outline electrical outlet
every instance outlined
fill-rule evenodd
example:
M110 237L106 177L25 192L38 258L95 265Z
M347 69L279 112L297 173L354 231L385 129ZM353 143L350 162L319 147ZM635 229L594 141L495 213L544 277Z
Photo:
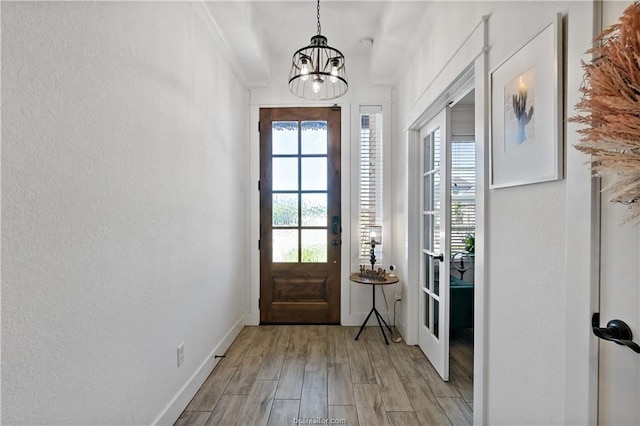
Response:
M184 343L183 343L179 345L177 349L177 366L179 367L183 364L184 360Z

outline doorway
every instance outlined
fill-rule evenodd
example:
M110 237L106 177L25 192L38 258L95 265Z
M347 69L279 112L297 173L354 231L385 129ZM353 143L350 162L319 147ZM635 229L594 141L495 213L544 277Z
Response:
M454 382L462 398L471 406L473 402L473 360L475 261L476 157L474 91L472 90L454 104L447 106L420 130L420 202L419 206L420 240L419 280L420 286L418 344L439 374L442 380Z
M260 112L260 324L338 324L340 320L340 255L341 251L340 182L340 107L324 108L262 108Z

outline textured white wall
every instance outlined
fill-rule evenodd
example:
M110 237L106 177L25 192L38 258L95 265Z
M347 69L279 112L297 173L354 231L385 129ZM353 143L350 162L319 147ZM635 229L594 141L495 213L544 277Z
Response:
M247 96L219 54L195 10L188 3L61 3L2 2L2 423L9 424L150 424L162 413L246 311L243 222L244 217L243 170L245 165ZM185 342L185 363L176 367L176 347Z
M488 424L561 424L564 420L565 398L566 326L567 242L567 181L561 181L488 191L488 251L486 255L486 303L485 380L485 419ZM407 268L407 226L406 195L408 178L405 118L411 108L484 15L489 14L489 68L493 69L552 21L557 12L567 13L569 7L567 2L445 2L433 18L427 38L394 93L394 105L397 109L394 117L393 208L396 213L394 227L394 243L396 255L403 259L402 268ZM575 22L569 15L567 32L590 30L591 22ZM567 65L570 73L581 73L578 59ZM567 146L575 142L575 135L570 135ZM577 91L576 85L566 89ZM577 293L574 297L589 297ZM402 321L408 321L405 311Z

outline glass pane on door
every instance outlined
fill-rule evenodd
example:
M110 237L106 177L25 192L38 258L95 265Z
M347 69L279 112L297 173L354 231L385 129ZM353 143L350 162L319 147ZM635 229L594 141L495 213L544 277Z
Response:
M284 155L291 154L296 155L298 152L298 122L294 121L278 121L272 123L272 155Z
M291 262L302 263L327 263L328 201L328 154L327 121L283 121L273 123L272 140L272 193L271 198L273 222L272 227L273 262L287 263Z

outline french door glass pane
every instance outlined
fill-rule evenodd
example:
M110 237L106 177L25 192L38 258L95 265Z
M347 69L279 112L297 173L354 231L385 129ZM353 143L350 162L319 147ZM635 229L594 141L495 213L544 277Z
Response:
M327 233L326 229L302 229L302 263L326 263L327 259Z
M302 226L327 226L327 193L312 193L310 194L302 194Z
M272 191L283 191L298 190L298 158L279 158L277 157L272 159Z
M440 168L441 154L440 145L441 135L441 131L439 127L432 133L433 141L433 168Z
M272 229L272 240L273 262L298 262L298 229Z
M439 253L440 249L440 215L436 212L433 217L433 228L432 240L433 244L432 249L434 252Z
M432 209L435 210L439 210L440 208L440 172L438 171L432 175L433 177L432 200Z
M424 326L428 328L430 327L430 301L431 299L429 295L425 293L424 295L425 299L424 306L425 311L424 320Z
M272 123L272 154L275 155L298 154L298 122L294 121L276 121Z
M433 250L432 237L432 216L429 214L425 214L423 217L424 240L423 244L424 246L423 248L427 250Z
M424 157L423 160L423 172L427 172L431 170L433 166L432 165L432 148L431 139L432 138L428 137L424 139L423 144Z
M298 226L298 193L294 194L272 194L272 206L273 226Z
M429 211L433 209L432 194L433 189L432 186L432 175L424 176L424 203L423 207L424 211Z
M327 154L327 121L303 121L301 124L301 150L303 155L314 154Z
M433 284L433 291L435 295L439 295L440 285L440 264L441 262L437 259L431 259L432 260L433 276L434 279Z
M439 304L438 300L434 299L433 300L433 327L432 331L435 337L438 338L439 336Z
M426 254L423 255L425 268L424 279L424 284L423 282L424 287L430 291L432 291L431 278L430 280L431 275L430 271L431 259L430 255Z
M302 190L314 190L327 191L327 157L311 157L307 158L303 157L301 161L302 165L301 182L302 180Z

